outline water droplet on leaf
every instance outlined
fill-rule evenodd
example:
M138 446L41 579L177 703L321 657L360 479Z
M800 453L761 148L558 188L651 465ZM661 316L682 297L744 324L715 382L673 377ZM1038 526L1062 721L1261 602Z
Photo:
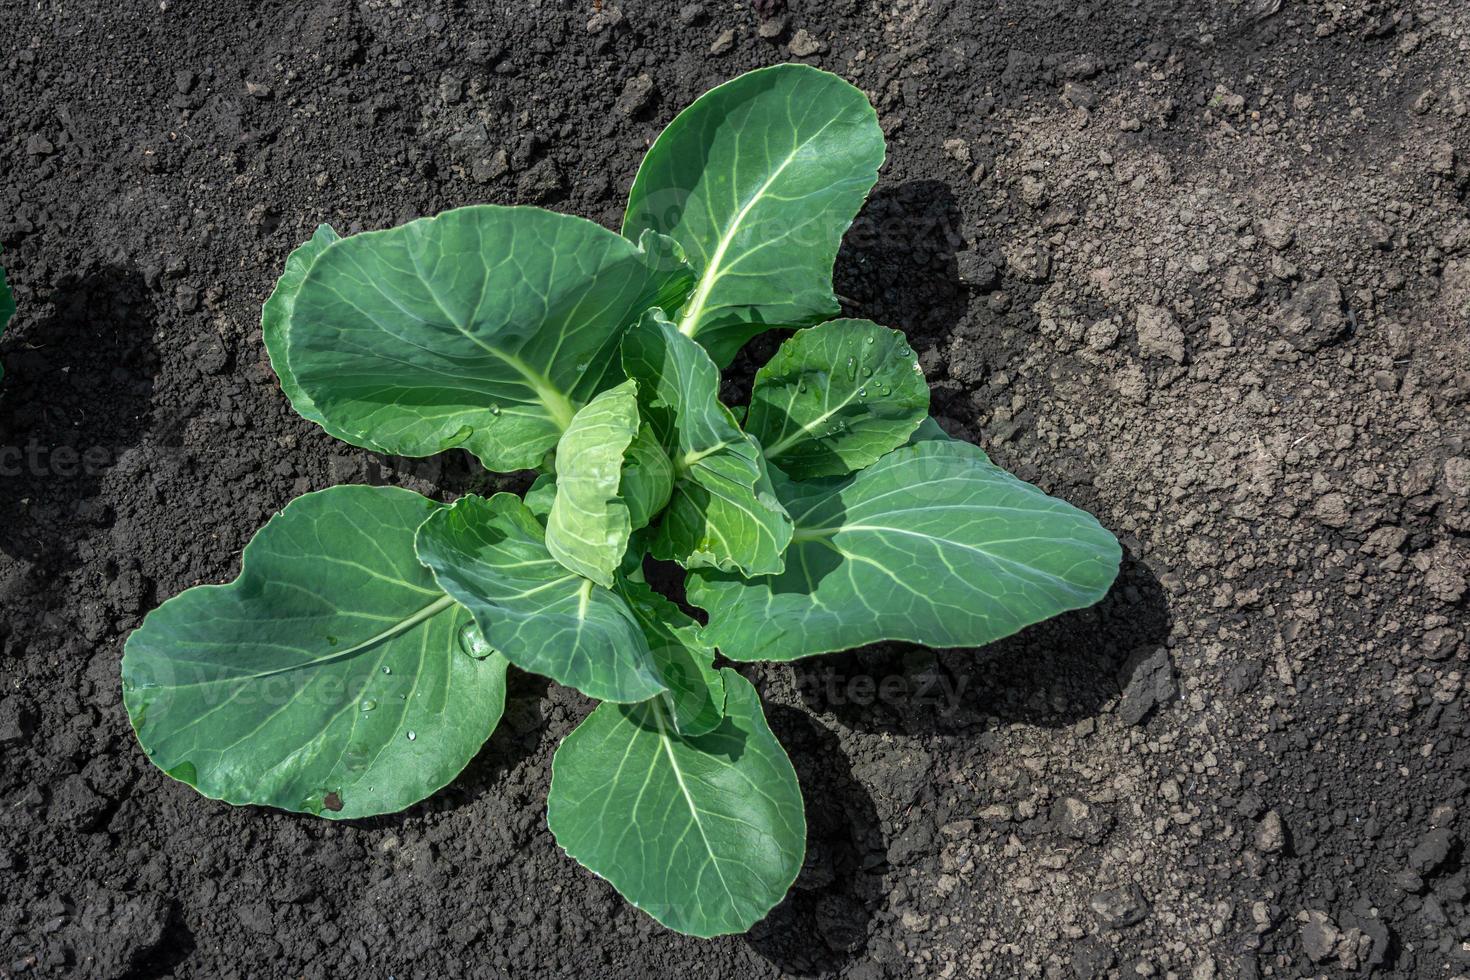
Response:
M406 734L407 739L410 741L414 741L417 737L415 731L409 730Z
M458 645L462 652L476 660L483 660L494 653L494 648L485 640L474 621L469 621L461 628L458 634Z
M387 665L383 665L381 669L383 674L391 674L391 668Z
M373 699L369 698L363 700L360 704L360 709L364 712L368 712L374 710L377 706L377 701Z

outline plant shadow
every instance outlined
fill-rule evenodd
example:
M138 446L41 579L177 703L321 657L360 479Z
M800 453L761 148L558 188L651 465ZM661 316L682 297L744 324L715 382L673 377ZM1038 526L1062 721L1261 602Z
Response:
M833 974L865 948L872 920L883 900L886 845L873 799L855 777L836 736L813 718L798 710L766 702L767 720L796 767L805 803L808 828L806 860L795 883L781 904L744 936L748 946L787 975L806 976Z
M841 316L865 318L903 332L918 350L922 338L946 336L965 316L969 296L958 275L957 250L963 246L962 213L949 186L937 180L919 180L875 188L845 236L834 267L833 287L842 305ZM730 405L747 405L755 372L770 360L790 332L775 328L750 340L724 375L721 400Z
M97 500L104 475L126 450L139 442L148 426L158 358L152 340L155 317L149 290L137 270L109 266L60 282L47 299L55 311L34 323L27 323L23 309L5 336L5 374L0 386L0 493L0 554L50 576L75 566L79 542L111 521L109 510Z
M830 715L853 730L908 735L961 735L985 725L988 719L1016 721L1052 728L1066 727L1101 713L1129 682L1130 652L1162 645L1170 632L1171 616L1164 589L1148 566L1126 554L1118 578L1108 595L1095 606L1058 616L979 649L935 650L911 644L880 643L849 652L804 660L794 664L796 685L813 714Z
M962 212L950 187L941 181L925 179L877 187L847 233L834 270L834 287L843 303L845 315L862 316L906 333L912 343L917 338L946 336L965 315L969 296L958 275L957 251L964 246Z

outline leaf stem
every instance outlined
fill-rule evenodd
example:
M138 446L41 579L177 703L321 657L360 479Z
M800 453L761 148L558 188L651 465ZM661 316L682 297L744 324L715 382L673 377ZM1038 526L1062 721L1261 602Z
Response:
M533 382L536 392L547 409L551 419L563 431L570 427L576 412L576 408L566 396L548 384L545 385Z

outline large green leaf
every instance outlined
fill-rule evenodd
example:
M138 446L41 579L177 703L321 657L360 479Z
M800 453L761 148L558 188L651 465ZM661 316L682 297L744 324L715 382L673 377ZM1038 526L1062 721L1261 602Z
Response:
M677 732L686 735L703 734L718 726L724 713L725 695L722 675L713 667L715 649L702 639L700 626L672 602L641 581L622 576L615 586L641 624L663 681L669 689L662 694Z
M144 751L159 767L208 796L237 804L255 803L342 819L394 812L428 796L461 772L495 728L503 708L506 662L477 643L469 614L444 594L414 555L414 530L441 506L405 489L346 486L302 496L267 524L245 549L240 577L229 585L191 588L151 613L127 642L122 664L124 702Z
M543 529L529 509L513 494L499 493L489 499L470 495L435 513L419 529L416 545L420 560L430 568L442 589L472 612L485 641L521 669L542 674L600 700L636 703L666 690L640 623L619 595L569 571L547 551Z
M840 309L830 283L840 241L874 183L884 156L884 141L874 110L863 93L835 75L797 63L755 70L708 91L674 119L650 148L633 183L622 232L633 240L648 229L666 233L682 244L700 279L679 317L679 329L702 342L718 365L727 364L748 338L772 326L805 326L833 317Z
M761 442L767 459L795 480L841 475L865 467L906 442L927 415L930 394L916 355L902 333L865 320L839 319L796 333L757 374L744 427Z
M546 548L564 567L609 589L627 547L633 525L628 507L619 494L625 454L640 429L635 383L629 380L598 395L577 413L556 446L556 495L546 525Z
M546 819L559 845L574 859L608 881L629 901L669 928L700 937L745 932L783 898L802 865L805 848L805 818L798 780L788 758L767 725L754 687L728 668L722 672L728 694L724 721L714 731L695 737L677 735L660 700L629 706L602 704L561 744L554 758Z
M777 479L777 488L797 524L784 574L749 580L702 569L689 575L689 600L711 614L704 638L734 660L785 660L887 640L903 640L937 647L980 646L1063 612L1093 604L1104 596L1116 575L1121 555L1117 541L1091 516L1019 480L985 460L981 451L959 441L923 441L897 450L851 477L798 484Z
M284 393L297 413L320 426L336 438L347 440L318 410L310 398L301 388L289 366L286 333L297 294L308 271L315 260L326 248L341 238L328 224L320 224L310 239L292 251L287 258L284 270L273 291L262 308L262 331L265 347Z
M387 230L346 237L320 251L295 290L284 340L286 372L333 433L370 450L421 457L459 446L471 451L490 469L505 471L535 466L555 444L579 407L620 376L615 352L624 330L649 306L674 304L689 288L690 274L671 241L648 234L641 247L587 220L532 208L483 205L457 209Z
M641 414L659 438L673 464L675 478L671 499L651 542L652 553L660 559L677 561L687 567L710 567L750 574L774 573L782 570L782 555L791 536L791 521L774 494L760 445L740 429L729 409L718 401L720 373L706 352L655 310L628 332L623 347L623 364L629 375L638 381Z

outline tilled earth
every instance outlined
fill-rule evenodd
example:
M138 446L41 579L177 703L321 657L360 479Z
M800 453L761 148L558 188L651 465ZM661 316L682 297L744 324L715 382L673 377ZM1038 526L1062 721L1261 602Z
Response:
M393 977L1233 977L1470 976L1470 745L1466 736L1467 578L1470 568L1470 10L1457 0L997 0L525 3L0 1L0 240L22 310L0 346L0 976ZM644 147L679 108L719 80L783 59L839 71L871 95L889 138L888 164L836 268L847 311L904 329L922 355L943 424L1027 479L1092 511L1126 543L1124 574L1106 602L980 651L889 646L749 671L805 785L811 831L808 864L789 899L747 936L705 942L668 934L559 852L543 822L551 752L591 706L575 693L517 674L505 724L451 788L405 814L348 825L210 802L151 768L132 738L117 687L122 642L145 610L189 585L232 578L248 536L298 493L345 482L391 482L443 497L502 485L458 458L385 459L336 443L291 413L266 362L257 317L288 251L323 220L351 233L478 201L538 203L614 225ZM733 401L779 338L766 336L730 372Z

